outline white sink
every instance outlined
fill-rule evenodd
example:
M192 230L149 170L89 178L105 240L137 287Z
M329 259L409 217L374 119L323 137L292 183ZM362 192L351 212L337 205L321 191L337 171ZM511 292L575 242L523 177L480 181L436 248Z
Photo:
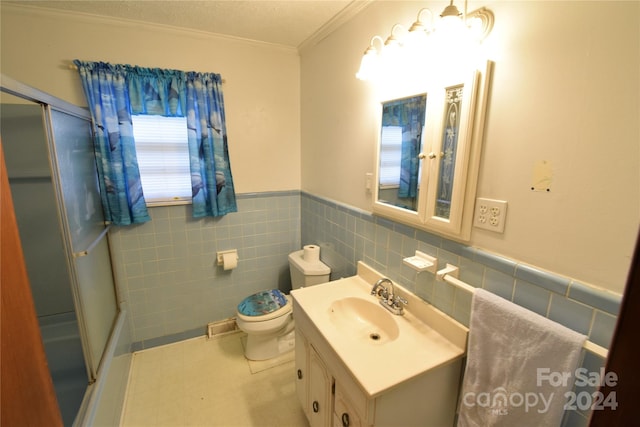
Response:
M403 382L463 357L465 353L468 329L394 282L395 293L409 300L402 315L394 315L380 305L377 297L370 294L372 286L382 275L359 261L358 275L326 283L292 291L294 316L297 325L317 330L357 381L369 397L373 397ZM384 375L381 375L380 360L385 360Z
M329 318L336 327L354 339L362 340L366 343L371 344L381 344L392 342L398 338L399 332L398 324L393 319L393 315L378 304L372 296L370 300L358 297L347 297L335 300L329 307Z

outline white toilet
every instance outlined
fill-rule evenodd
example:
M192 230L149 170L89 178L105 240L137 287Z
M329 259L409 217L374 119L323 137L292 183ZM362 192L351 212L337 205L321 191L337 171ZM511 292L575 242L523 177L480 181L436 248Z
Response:
M276 289L272 289L256 293L244 299L237 307L236 322L239 328L247 334L245 353L246 358L252 360L264 360L273 358L294 348L294 323L292 315L292 302L289 296ZM289 254L289 260L290 272L293 289L329 282L330 268L318 259L305 260L303 249Z

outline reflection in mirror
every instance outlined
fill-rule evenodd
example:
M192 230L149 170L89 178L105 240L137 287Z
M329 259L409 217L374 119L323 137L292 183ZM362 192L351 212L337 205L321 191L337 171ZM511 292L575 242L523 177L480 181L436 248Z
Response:
M426 105L427 94L421 94L415 96L384 102L382 106L379 165L378 201L384 203L413 211L417 211L420 175L421 171L419 155L420 154L425 123Z
M457 85L446 88L446 94L442 127L443 131L441 136L442 140L441 150L442 154L440 162L435 213L437 217L449 219L451 210L451 205L458 139L462 109L463 89L464 85Z

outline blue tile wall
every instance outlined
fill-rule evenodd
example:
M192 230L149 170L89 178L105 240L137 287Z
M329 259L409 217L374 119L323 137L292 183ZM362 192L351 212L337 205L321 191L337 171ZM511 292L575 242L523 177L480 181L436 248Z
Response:
M190 205L171 206L150 208L152 222L126 227L114 227L109 235L120 300L127 301L130 309L134 350L177 341L205 334L206 323L233 317L238 303L246 296L267 288L277 288L289 292L290 284L287 255L300 247L300 192L295 191L238 195L238 211L219 218L192 219ZM226 272L216 264L216 250L238 249L239 258L238 268Z
M239 211L220 218L192 219L190 205L150 208L152 221L141 225L113 228L109 235L120 300L127 303L131 317L133 349L141 349L203 335L206 323L233 317L239 300L250 294L268 288L290 289L287 254L307 244L321 245L321 259L332 268L332 279L355 275L357 261L362 260L465 325L469 326L472 295L443 282L436 281L434 275L417 272L402 263L402 259L419 250L438 258L439 265L450 263L460 267L460 279L475 287L481 287L588 336L590 340L605 347L609 346L620 305L620 296L562 276L389 220L373 216L368 212L303 192L292 191L238 195ZM215 264L215 251L238 248L240 262L237 269L226 272ZM587 426L588 412L568 412L562 426ZM605 361L585 351L583 367L601 366Z
M596 343L608 348L613 331L621 297L556 274L419 230L385 219L374 216L369 213L303 192L301 198L302 244L314 243L321 245L321 257L332 269L332 278L346 277L355 274L357 260L361 260L403 285L468 327L471 298L460 296L463 292L444 282L436 282L433 275L417 272L402 263L402 258L414 255L416 249L437 257L440 266L450 263L460 267L460 279L475 287L481 287L588 336ZM356 224L352 229L346 224Z
M460 267L459 278L475 287L481 287L500 296L587 336L595 343L608 348L615 326L615 322L620 306L621 296L519 262L394 222L348 206L303 192L301 196L301 226L302 244L318 244L321 248L321 259L332 268L332 279L354 275L357 261L363 261L465 325L469 326L472 299L470 294L447 283L435 280L435 276L427 273L419 273L403 264L402 259L414 255L416 249L438 258L439 267L449 263ZM566 411L562 427L580 427L588 425L589 411ZM581 366L595 373L606 362L601 358L585 350ZM585 390L576 388L577 393Z

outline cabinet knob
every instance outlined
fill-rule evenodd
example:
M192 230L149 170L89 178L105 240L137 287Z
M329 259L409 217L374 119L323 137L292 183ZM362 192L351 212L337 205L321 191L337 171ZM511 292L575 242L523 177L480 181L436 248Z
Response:
M341 417L342 425L344 427L349 427L350 424L349 415L348 413L343 413Z
M313 401L312 406L314 414L319 412L319 405L318 401Z
M298 379L302 379L303 377L302 371L299 368L297 371L297 377Z

